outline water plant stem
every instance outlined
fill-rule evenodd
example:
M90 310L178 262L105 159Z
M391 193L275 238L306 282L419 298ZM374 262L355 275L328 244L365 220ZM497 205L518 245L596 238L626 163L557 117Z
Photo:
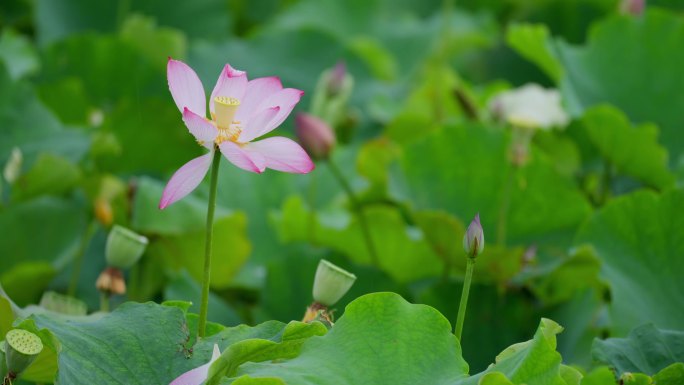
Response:
M207 213L206 229L204 266L201 297L200 310L198 328L198 337L204 337L205 333L207 318L210 283L211 263L212 243L214 216L216 201L218 170L220 164L221 154L219 150L215 148L211 169L210 192Z
M79 281L81 271L86 250L94 234L97 227L96 225L97 221L92 219L87 226L75 255L74 263L71 277L67 292L68 296L75 296Z
M327 163L332 173L336 178L346 193L358 218L364 239L373 265L377 267L379 266L379 261L367 221L360 203L343 174L333 161L330 158Z
M457 320L454 332L457 338L461 341L462 332L466 311L469 294L475 262L475 258L467 258L467 263L466 272L461 298L457 318Z
M103 312L109 312L110 307L109 304L110 298L110 294L106 292L101 292L100 295L100 311Z
M316 236L315 232L316 218L316 204L317 184L316 173L310 174L307 198L310 211L308 217L308 233L309 241L312 245L316 245Z

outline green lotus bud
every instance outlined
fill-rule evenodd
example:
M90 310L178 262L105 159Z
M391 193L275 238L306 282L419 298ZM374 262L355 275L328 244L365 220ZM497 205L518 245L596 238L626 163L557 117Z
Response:
M335 145L336 139L334 131L327 123L315 116L304 113L299 113L296 117L295 123L296 125L296 133L300 143L312 158L317 159L327 159Z
M469 258L475 258L483 251L484 247L484 235L482 227L480 223L479 212L471 222L466 232L463 239L463 246L466 253Z
M147 238L121 226L115 225L110 232L107 239L105 254L107 262L110 266L122 269L130 268L137 262L144 252L148 243Z
M349 87L348 82L352 81L348 75L346 65L344 61L339 61L332 70L331 70L326 74L327 78L327 90L330 95L337 95L341 93L345 87Z
M356 276L333 264L325 260L321 260L318 265L315 277L313 292L314 301L325 306L333 306L340 298L346 294L356 280Z
M14 329L9 331L5 337L5 351L7 368L9 373L15 377L19 376L35 359L43 349L43 345L41 339L35 334L25 330L19 329Z

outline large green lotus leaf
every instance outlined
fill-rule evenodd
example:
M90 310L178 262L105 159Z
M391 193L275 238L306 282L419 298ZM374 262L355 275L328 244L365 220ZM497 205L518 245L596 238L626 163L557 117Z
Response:
M310 97L308 93L314 89L318 76L323 70L332 66L339 60L349 55L337 40L328 34L309 29L303 29L267 34L258 34L248 40L238 39L230 39L223 43L214 43L204 42L191 45L188 60L204 82L206 90L211 90L221 70L226 63L230 63L233 67L247 71L249 79L266 76L277 76L281 78L284 87L294 87L307 92L297 108L301 108L309 103ZM320 51L320 55L310 56L311 49ZM282 129L278 129L276 133L282 134Z
M653 383L660 385L676 385L684 383L684 363L678 362L671 365L663 369L659 372L653 376Z
M680 111L684 108L684 98L680 91L684 86L684 78L681 71L684 61L680 43L684 37L684 21L676 14L656 9L650 9L641 17L613 16L593 25L586 46L571 46L561 41L549 42L546 36L537 36L541 41L534 43L554 48L550 51L562 65L564 74L559 83L566 105L575 116L580 116L585 109L598 104L609 103L624 111L634 123L655 122L661 129L660 142L666 147L672 156L669 164L678 164L680 156L684 153L684 135L682 131ZM539 53L533 61L539 63L546 53ZM621 66L614 58L620 58Z
M231 19L227 4L218 0L204 0L171 4L158 0L135 1L128 3L121 3L114 1L105 1L100 4L93 3L86 0L40 0L35 3L35 20L38 40L42 45L59 40L73 34L93 31L104 32L114 32L122 24L128 14L141 14L154 18L159 24L180 29L193 38L199 37L213 39L217 39L226 36L230 31Z
M619 376L626 372L641 372L652 376L671 364L684 361L684 332L672 330L662 330L657 328L652 324L644 324L632 330L626 338L611 338L604 340L595 339L592 349L592 354L595 360L607 365L616 370Z
M684 226L684 190L673 190L661 196L651 192L640 191L614 199L590 219L580 230L576 240L576 244L591 243L602 263L601 277L609 283L611 290L611 301L610 310L612 326L617 335L624 335L636 325L650 321L660 328L684 329L684 321L680 311L684 306L684 265L680 257L684 252L684 237L681 230Z
M507 155L510 136L500 129L476 124L448 125L406 146L401 163L405 176L405 189L420 209L443 209L460 218L472 218L479 211L487 243L494 243L503 236L499 231L498 221L504 204L506 192L510 191L509 206L505 222L507 242L513 244L533 242L538 245L554 243L554 248L569 242L576 228L590 213L589 205L571 178L558 173L550 160L532 146L531 162L520 169L511 168Z
M268 322L252 328L244 326L224 329L194 345L191 352L187 344L190 338L188 325L181 309L149 303L142 304L126 303L113 312L97 320L67 321L46 315L36 315L32 316L38 328L45 328L55 336L61 345L59 353L59 371L55 382L61 384L88 384L119 385L135 383L148 384L167 384L184 372L209 361L214 343L218 344L221 350L241 340L255 338L269 339L279 335L286 325L276 322Z
M10 268L3 271L0 275L0 280L6 289L8 294L13 300L22 305L34 303L48 287L49 284L56 274L56 270L52 263L45 261L26 261L18 263Z
M653 187L662 189L672 186L675 179L668 169L668 153L658 142L658 127L652 124L644 124L633 128L627 118L621 111L607 105L588 109L582 119L591 140L603 157L620 172L633 177Z
M467 376L468 366L461 356L460 347L448 321L434 309L427 306L410 304L395 293L377 293L360 297L347 306L345 313L325 336L308 339L303 345L299 356L288 361L244 364L238 369L237 376L281 378L282 383L303 385L308 384L406 384L413 383L452 384ZM238 384L279 383L273 382L260 382L256 379L241 379Z
M34 164L29 171L19 177L12 188L12 199L16 201L27 200L42 195L57 195L65 193L74 187L80 181L81 175L81 171L78 166L63 157L47 153L41 153Z
M311 337L325 335L328 330L321 322L306 323L297 321L292 321L277 335L270 339L248 339L233 344L226 349L221 356L210 368L207 385L217 384L225 376L234 376L239 366L247 362L260 362L293 358L299 355L304 342Z
M442 269L440 259L432 250L419 229L406 226L399 212L392 207L374 206L364 208L364 214L368 223L371 238L379 260L379 267L399 282L407 282L426 277L437 275ZM286 201L280 214L275 220L282 240L287 242L298 241L309 241L316 245L327 246L346 255L353 260L360 263L370 263L371 259L357 216L345 211L337 211L331 215L310 212L299 197L293 196Z
M237 273L251 253L251 244L246 235L246 216L242 213L235 213L215 220L214 225L212 256L211 285L215 288L223 288L229 285L233 276ZM160 237L156 239L149 245L146 254L151 258L164 262L160 265L170 269L179 270L185 268L197 281L202 280L205 238L205 229L200 230L178 235Z
M164 298L167 300L178 300L189 301L193 304L187 310L194 313L199 313L201 300L201 285L188 274L187 271L181 271L177 276L170 280L164 290ZM233 309L218 296L210 291L209 298L209 304L207 318L210 321L219 323L225 325L235 325L240 324L240 318L234 309Z
M65 129L58 120L38 99L30 84L22 80L12 81L4 66L0 65L0 128L0 163L4 164L8 157L13 147L18 147L22 152L25 164L32 164L39 153L48 151L54 154L61 155L74 162L79 160L87 150L90 141L82 132Z
M158 59L166 57L172 57L176 58L184 56L187 49L187 43L185 35L181 32L177 30L166 28L157 28L155 20L138 14L134 14L129 17L122 26L120 34L123 40L138 48L139 51L147 56L150 62L155 63L160 66L160 70L165 70L166 62Z
M574 369L561 365L561 356L556 350L556 335L563 330L561 326L549 319L542 319L538 329L532 340L515 344L507 348L496 357L495 363L486 370L465 380L462 384L479 384L479 378L493 372L500 372L504 374L515 384L539 385L569 385L579 384L578 379L582 377Z
M165 80L165 74L157 62L165 63L168 57L162 57L153 62L127 39L117 35L105 35L88 34L75 36L50 46L43 53L41 60L51 64L41 74L40 82L47 84L65 77L75 77L81 80L90 102L94 106L101 108L110 108L110 104L123 97L135 98L136 104L152 95L163 95L168 86ZM175 108L169 94L169 102ZM89 57L87 61L82 57Z
M45 50L43 60L54 64L41 73L40 86L46 101L62 116L83 125L101 125L102 134L112 134L114 139L114 150L111 154L97 158L97 165L102 170L117 172L155 171L159 173L168 173L178 168L185 162L201 154L201 150L187 130L168 90L165 69L167 55L161 56L151 56L149 50L143 48L138 41L130 37L128 29L122 35L81 35L72 37L52 46ZM184 46L174 33L169 37L142 21L132 19L129 29L143 29L141 39L160 40L155 46L168 46L168 54L176 54L184 50ZM87 102L87 114L75 114L70 105L72 95L77 102ZM156 153L156 155L142 158L133 155ZM82 57L89 57L87 64ZM156 151L163 147L165 151Z
M0 271L8 268L17 262L34 261L46 261L54 263L55 267L63 267L65 258L69 258L75 249L85 222L78 204L51 197L46 197L13 205L8 207L0 213L0 231L3 235L0 239L0 253L3 257L0 261Z
M547 26L542 24L515 24L508 27L506 34L506 42L523 57L533 62L543 70L552 80L557 81L563 76L563 68L556 58L550 52L552 43L549 30Z
M394 79L399 81L408 80L407 74L412 73L436 48L437 44L425 44L438 40L444 33L448 25L450 36L449 47L438 47L443 49L460 50L487 45L494 39L496 28L487 15L474 15L455 9L448 16L439 11L435 17L416 17L414 9L421 6L414 2L404 2L377 0L354 0L340 3L333 0L315 1L309 0L298 2L274 19L266 31L270 33L303 29L311 29L329 34L358 55L377 78L390 78L395 75ZM390 71L377 72L381 67Z
M159 210L159 202L163 192L164 186L163 182L143 176L136 180L135 194L133 199L131 225L133 229L142 233L167 236L168 235L177 235L200 230L205 228L207 211L208 198L204 198L197 192L190 195L163 210ZM230 215L231 212L220 206L216 206L215 217L219 218Z
M615 374L609 367L605 366L601 366L594 369L583 377L581 384L584 385L603 385L614 384L617 382L616 379Z
M563 260L558 261L558 265L531 280L531 289L535 294L536 297L542 300L547 304L557 304L565 302L573 298L576 293L586 288L592 288L599 292L605 287L605 283L601 282L599 278L601 263L594 251L590 246L575 248L569 257Z
M464 358L468 363L472 374L484 370L491 364L493 358L506 347L514 343L528 339L530 335L530 325L536 324L541 316L545 314L529 296L522 291L509 288L504 293L495 286L474 283L471 287L466 318L464 325L461 344ZM438 310L455 325L458 312L459 300L463 285L461 280L454 280L446 282L442 280L438 280L424 287L412 285L412 297L416 302L426 304L434 307ZM474 279L481 275L482 269L480 265L476 263L474 275Z
M202 266L206 226L206 200L191 195L163 210L158 209L158 203L163 190L163 184L148 177L139 178L133 203L132 220L131 225L136 231L154 236L147 250L142 274L151 274L158 277L158 268L174 270L186 269L198 282L202 275ZM252 247L247 235L247 219L243 212L231 212L218 205L215 215L212 260L212 285L217 288L226 287L250 255ZM150 294L149 290L144 290Z
M38 55L35 48L27 37L18 33L14 30L5 28L0 36L0 61L3 61L12 79L18 79L36 72L40 66L38 59Z

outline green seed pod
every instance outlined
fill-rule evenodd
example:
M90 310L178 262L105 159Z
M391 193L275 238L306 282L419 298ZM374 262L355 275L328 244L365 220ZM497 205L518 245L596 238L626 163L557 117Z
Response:
M356 276L325 260L321 260L318 265L315 277L313 292L314 301L325 306L333 306L340 298L346 294L356 280Z
M41 339L36 335L28 331L20 329L14 329L9 331L5 337L5 346L6 362L8 371L16 377L20 375L35 359L43 349L43 345Z
M108 236L106 246L105 253L107 262L110 266L122 269L126 269L131 267L137 262L144 252L148 243L148 239L130 230L118 225L114 225Z

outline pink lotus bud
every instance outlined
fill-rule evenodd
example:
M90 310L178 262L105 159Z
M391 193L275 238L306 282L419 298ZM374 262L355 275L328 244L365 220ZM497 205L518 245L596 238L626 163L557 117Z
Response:
M482 227L480 223L479 212L471 222L464 236L463 241L463 246L466 253L469 258L475 258L483 251L484 247L484 235Z
M316 159L327 159L336 143L336 139L335 134L331 127L325 122L317 117L306 113L299 113L296 118L296 133L302 146L306 149L310 156Z
M642 14L645 8L646 4L646 0L622 0L620 4L620 12L623 14L638 16Z
M333 95L337 95L341 90L344 84L345 79L347 75L346 65L344 61L339 61L335 66L332 71L329 78L328 83L328 90L329 94Z

